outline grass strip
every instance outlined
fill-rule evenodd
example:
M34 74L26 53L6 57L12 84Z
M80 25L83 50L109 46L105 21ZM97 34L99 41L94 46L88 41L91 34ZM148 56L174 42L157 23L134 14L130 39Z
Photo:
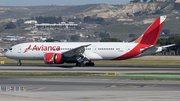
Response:
M126 75L135 75L139 74L144 75L180 75L180 73L126 73Z
M180 78L180 75L155 75L151 74L153 75L149 74L135 74L133 75L116 75L114 76L119 76L123 77L121 76L126 77L162 77L167 78L165 77L172 78Z
M10 72L2 72L1 74L0 72L0 76L90 76L99 75L103 73L81 73L75 72L77 73L65 72L61 72L49 73L51 72L45 73L20 73L12 72L14 73Z
M132 78L129 80L135 80L148 81L180 81L180 79L178 78Z
M179 60L151 60L135 59L129 59L129 60L113 61L93 61L95 64L95 66L180 66L180 64ZM22 60L21 63L22 61L22 65L47 65L43 62L45 61L39 60L34 61L30 60ZM11 59L4 58L0 58L0 61L4 61L6 65L7 64L11 64L15 65L18 63L15 60ZM70 65L75 66L74 62L73 64L58 64L59 66L64 65Z
M178 78L156 78L144 77L145 78L137 77L138 78L134 77L130 77L132 78L128 78L122 79L124 78L120 79L112 79L113 81L116 80L124 80L128 81L131 80L144 81L180 81L180 79Z

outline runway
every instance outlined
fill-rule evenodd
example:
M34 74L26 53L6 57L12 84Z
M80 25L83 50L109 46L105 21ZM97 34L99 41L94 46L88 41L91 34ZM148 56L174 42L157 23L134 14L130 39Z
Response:
M161 90L172 91L170 90L176 91L180 91L180 82L178 81L168 81L164 82L160 81L131 81L123 80L126 78L122 77L67 77L69 76L59 77L54 76L46 77L7 77L9 76L2 77L1 75L0 79L0 83L1 85L5 85L18 86L18 85L27 86L28 91L74 91L93 90L133 90L152 91ZM32 88L30 90L30 84ZM38 89L42 87L44 88L42 89Z
M179 101L180 97L180 81L166 81L162 80L156 81L149 81L131 80L132 77L121 77L99 76L47 76L49 77L43 76L4 76L0 76L0 86L27 86L27 92L0 92L0 97L4 100L9 101L13 100L14 101L54 101L118 101L123 100L144 101L144 100L148 101L157 100L168 101L172 100L175 101ZM117 72L121 73L136 72L140 73L143 72L147 73L158 72L171 72L180 73L180 67L163 67L165 66L157 67L146 66L138 67L108 67L101 66L97 67L82 67L60 66L50 66L46 65L40 66L26 66L4 65L0 65L0 72L58 72L96 72L100 73L111 72Z
M180 67L161 66L143 66L127 67L123 67L125 66L120 67L116 66L112 67L106 66L102 66L96 67L98 66L92 67L80 67L64 66L45 65L37 66L24 66L8 65L1 65L0 68L0 72L115 72L113 71L118 72L132 72L130 71L137 72L162 72L160 71L165 72L178 72L176 73L180 72Z
M0 97L5 100L7 98L11 100L18 101L24 101L22 100L31 101L50 101L48 100L55 101L59 101L57 100L66 101L85 101L83 100L90 101L110 101L108 100L115 101L123 100L144 101L142 100L150 101L158 99L160 100L167 101L171 100L176 101L180 99L179 93L180 95L180 82L178 81L129 81L125 80L120 77L65 77L31 77L15 77L1 76L0 79L0 85L2 86L6 85L7 86L26 86L28 91L19 93L20 92L0 92Z

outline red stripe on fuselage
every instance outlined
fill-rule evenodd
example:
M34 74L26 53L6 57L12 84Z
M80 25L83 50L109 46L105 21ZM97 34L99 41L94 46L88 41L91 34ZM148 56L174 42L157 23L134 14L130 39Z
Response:
M136 47L129 52L125 54L114 59L112 60L121 60L128 59L139 55L143 52L139 49L145 49L151 46L152 45L142 44L138 44Z

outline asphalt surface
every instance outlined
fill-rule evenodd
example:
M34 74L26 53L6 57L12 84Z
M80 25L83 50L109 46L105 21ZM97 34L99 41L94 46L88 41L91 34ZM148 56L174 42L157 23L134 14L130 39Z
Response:
M0 72L77 72L92 71L96 72L101 71L114 71L118 72L125 71L171 71L180 72L180 67L161 66L145 66L129 67L131 66L127 67L123 67L125 66L120 67L116 66L112 67L106 66L107 67L103 66L96 67L98 66L92 67L80 67L64 66L56 66L50 65L52 66L47 65L37 66L24 66L8 65L1 65L0 68Z
M27 86L27 92L9 92L1 91L0 94L1 99L5 101L25 101L23 100L30 101L87 101L118 101L123 100L128 101L126 100L141 101L152 101L156 100L161 101L179 101L180 97L180 81L163 81L165 80L157 81L150 81L128 80L133 77L109 77L105 76L101 77L92 76L88 77L79 76L75 77L65 76L56 76L40 77L32 76L28 77L24 76L0 76L0 86ZM146 71L146 72L150 71L167 72L171 71L178 72L180 71L180 67L85 67L53 66L22 66L8 65L2 66L1 64L0 68L0 72L80 72L78 71L87 72L109 72L113 71L118 72L124 72L133 71L137 72Z
M138 90L147 91L161 90L172 91L170 90L176 91L180 91L180 82L178 81L165 81L167 82L161 81L124 81L122 77L67 77L69 76L61 77L54 77L56 76L50 77L7 77L2 76L4 77L0 77L0 83L3 87L4 85L9 86L27 86L28 91L73 91L92 90L134 90L134 91ZM42 87L44 88L42 89L38 89ZM31 89L30 87L31 84Z
M26 86L28 91L24 92L7 92L1 91L0 94L1 99L8 101L14 100L15 101L20 101L24 100L29 101L33 100L34 101L54 101L58 100L65 101L85 101L117 101L122 100L145 101L143 100L150 101L155 100L157 99L161 101L162 100L168 101L169 100L178 101L180 97L179 95L180 93L180 82L178 81L132 81L124 80L124 78L118 77L67 77L69 76L61 77L17 77L1 76L0 79L0 85L3 86Z

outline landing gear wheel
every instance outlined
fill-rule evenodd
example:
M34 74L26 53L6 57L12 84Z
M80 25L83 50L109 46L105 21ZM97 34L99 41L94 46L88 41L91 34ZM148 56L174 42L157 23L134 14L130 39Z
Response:
M18 62L17 65L20 66L21 66L21 63Z
M88 66L92 66L96 65L92 62L89 62L84 65Z
M21 60L15 60L19 63L16 64L19 66L21 66Z
M76 66L80 67L84 67L85 65L83 62L81 63L76 63Z

